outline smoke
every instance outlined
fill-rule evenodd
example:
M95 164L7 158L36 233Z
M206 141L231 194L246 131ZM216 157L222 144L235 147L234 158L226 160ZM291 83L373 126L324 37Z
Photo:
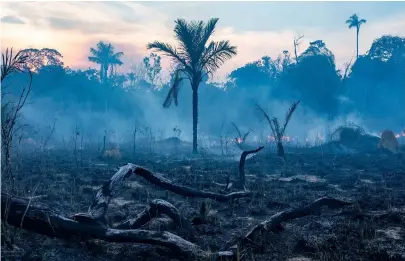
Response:
M136 127L139 131L139 140L152 135L156 141L178 135L174 128L181 129L180 139L187 141L192 141L192 95L190 86L186 82L180 91L179 98L179 105L164 109L162 103L167 93L166 89L159 91L151 91L145 88L122 93L134 104L133 111L129 108L124 111L108 110L103 112L91 110L80 104L67 100L62 104L51 97L43 98L36 97L23 108L23 122L29 126L26 130L26 137L34 140L38 143L45 140L52 133L50 143L59 144L63 141L70 141L79 133L86 144L101 144L105 135L108 142L114 144L131 144L133 140L133 132ZM257 142L265 140L272 135L268 123L255 108L254 104L258 103L268 114L270 118L275 117L279 118L280 125L284 123L285 116L293 100L278 100L272 97L272 89L267 86L258 86L253 89L233 88L226 90L215 87L209 84L201 84L199 94L199 120L198 131L200 140L225 136L229 139L233 139L238 136L231 123L235 123L243 133L253 128L253 132L248 138L248 142ZM367 119L355 112L349 113L342 113L331 120L310 109L306 104L301 102L294 113L285 133L292 141L303 144L307 141L313 142L317 141L326 142L329 136L336 128L349 122L361 126L369 133L377 134L382 132L382 126L386 129L392 129L396 133L401 130L399 124L388 119L380 121ZM340 99L342 106L348 101Z

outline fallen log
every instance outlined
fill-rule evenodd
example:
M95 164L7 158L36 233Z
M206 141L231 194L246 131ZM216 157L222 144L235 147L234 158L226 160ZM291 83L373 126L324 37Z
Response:
M242 191L234 192L226 194L220 194L216 193L197 190L189 187L173 184L171 181L156 173L152 173L152 172L146 169L131 163L126 164L119 169L125 172L129 171L143 178L149 182L157 186L172 192L179 195L187 197L204 198L209 198L220 202L224 202L239 198L250 197L252 194L248 191Z
M92 218L105 224L106 222L105 217L109 202L121 185L123 181L131 175L133 171L123 168L119 168L119 170L111 177L109 181L104 184L99 190L96 195L94 200L90 207L89 207L87 215L88 215ZM76 214L74 219L76 219L81 215L86 217L86 213L80 213Z
M332 209L337 208L341 208L352 204L352 203L343 201L336 199L328 197L322 197L303 207L294 208L279 212L273 215L268 219L251 228L248 232L243 238L234 240L227 244L224 248L229 249L232 245L231 249L235 249L236 245L235 245L238 241L240 247L245 248L247 244L252 244L256 246L263 246L263 240L269 232L274 231L280 230L281 224L283 222L303 217L308 215L312 215L320 213L322 207L325 206Z
M169 180L160 175L152 173L151 171L136 165L129 163L119 168L119 169L99 190L96 195L93 202L89 208L87 213L77 213L71 218L82 223L90 223L107 224L106 217L107 208L112 198L119 189L125 179L129 177L133 174L140 176L153 184L177 194L188 197L210 198L219 201L228 201L237 198L248 197L252 194L247 191L242 191L225 194L219 194L211 192L200 191L184 186L174 184ZM174 206L169 206L170 203L161 200L155 202L151 210L155 209L159 207L161 211L165 211L176 223L179 218L175 215ZM136 222L133 224L137 224L141 219L137 221L133 220L127 222ZM142 218L145 219L147 215L145 214Z
M192 229L190 222L182 217L177 209L170 203L163 200L157 199L152 201L146 209L139 214L138 214L136 218L130 219L125 221L114 227L114 228L119 229L136 229L140 227L148 222L155 217L160 214L165 214L170 217L179 228Z
M28 205L28 200L22 198L14 197L8 194L1 193L1 217L2 221L7 220L7 224L47 236L54 238L63 238L68 239L77 236L81 236L88 238L98 239L110 242L118 242L123 243L127 242L152 244L169 248L177 254L195 260L202 260L214 255L219 259L233 257L233 253L229 251L225 251L216 253L212 253L203 250L198 246L176 235L166 231L152 231L137 229L113 229L98 225L94 223L92 224L81 223L63 216L57 213L47 205L38 203L32 203Z
M322 206L327 206L330 208L338 208L353 204L351 203L327 197L320 198L308 205L303 207L282 211L272 216L268 219L253 227L241 240L237 240L239 247L232 246L230 251L222 251L214 253L205 251L195 244L167 231L152 231L137 229L116 229L110 228L94 223L81 223L63 216L57 213L52 209L46 205L38 203L31 203L26 199L15 197L5 193L1 193L1 217L2 221L10 225L31 231L54 238L64 238L68 239L75 236L79 236L112 242L123 243L127 242L151 244L166 247L178 254L187 258L193 258L193 260L235 260L235 249L240 249L244 250L248 244L252 244L256 246L264 245L258 243L261 237L265 237L266 234L278 228L282 222L310 215L319 213ZM138 224L143 223L138 220Z

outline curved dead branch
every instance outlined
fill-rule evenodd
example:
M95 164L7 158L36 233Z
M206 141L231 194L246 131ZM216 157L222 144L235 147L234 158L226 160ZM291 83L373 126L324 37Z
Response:
M247 151L243 151L243 152L241 155L239 163L239 179L240 185L243 189L245 185L245 168L244 170L245 165L246 157L250 154L256 153L260 151L265 147L263 146L261 146L254 150Z
M276 231L280 229L281 223L306 216L315 214L320 213L322 207L326 206L329 208L341 208L352 204L352 203L343 201L336 199L328 197L322 197L303 207L294 208L279 212L273 215L268 219L262 222L250 229L248 233L240 240L235 240L227 246L235 244L235 241L240 241L240 246L245 246L252 243L257 246L263 245L262 239L271 231ZM235 249L235 246L231 247Z
M111 178L111 179L102 186L97 193L95 198L87 213L80 213L75 215L74 219L79 221L92 220L106 224L107 223L105 217L109 202L118 190L125 179L134 174L142 177L151 183L162 188L183 196L190 197L208 198L222 202L228 201L237 198L248 197L252 194L247 191L242 191L225 194L221 194L196 190L188 187L174 184L169 180L158 174L153 173L146 169L131 163L128 164L121 167L119 169ZM169 202L160 205L160 209L167 210L175 208L168 207ZM159 207L156 203L152 208ZM156 201L155 203L159 202L162 203L162 201ZM173 214L174 212L168 211Z
M177 209L170 203L166 201L159 199L151 201L150 205L135 218L125 221L114 227L120 229L136 229L140 227L148 222L152 219L160 214L165 214L171 218L179 228L185 228L190 229L191 227L190 222L182 217Z
M169 180L158 174L152 172L146 169L131 163L128 163L119 169L125 171L131 171L135 174L142 177L151 183L157 186L172 192L186 197L205 198L209 198L220 202L224 202L239 198L250 197L252 192L246 191L242 191L234 192L226 194L220 194L212 192L201 191L188 187L174 184Z

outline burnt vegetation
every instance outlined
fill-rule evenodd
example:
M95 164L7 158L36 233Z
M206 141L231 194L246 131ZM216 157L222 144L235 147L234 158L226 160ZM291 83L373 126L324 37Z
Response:
M209 41L219 19L212 19L207 22L177 19L174 30L177 47L157 41L148 44L147 48L168 56L173 62L172 78L161 90L155 87L161 69L159 56L152 54L143 60L146 73L120 75L115 69L122 64L123 52L116 52L112 44L100 42L90 52L89 60L100 66L100 70L76 71L63 67L61 53L52 49L26 49L15 53L8 48L2 56L1 72L2 94L2 155L1 228L2 260L249 260L385 260L390 261L405 260L405 153L394 132L388 132L390 140L383 140L354 124L344 124L330 131L328 139L311 145L290 144L288 132L302 107L318 110L331 117L337 112L337 87L345 88L369 72L377 62L381 71L393 67L404 67L405 41L402 37L384 36L375 42L367 55L358 55L355 63L350 62L343 76L337 74L333 55L321 40L313 41L305 52L299 55L297 49L303 36L294 39L294 60L286 50L277 61L264 56L259 62L251 63L232 72L226 91L220 94L234 100L237 91L242 91L250 73L267 84L292 88L299 85L309 89L287 100L289 105L283 121L279 121L278 112L267 110L261 101L239 109L252 111L252 120L234 119L220 121L219 142L198 135L199 113L200 86L207 87L206 77L212 76L221 65L237 54L237 49L227 40ZM68 138L56 138L57 120L48 123L45 136L35 146L27 144L32 133L24 122L23 112L32 90L36 98L50 80L48 74L55 75L80 88L89 88L90 95L72 88L69 98L81 92L95 99L93 104L78 94L76 103L83 102L94 111L122 110L125 117L140 110L139 105L133 104L130 90L149 89L142 94L158 93L159 106L168 111L172 104L180 108L182 102L180 88L190 89L192 118L191 143L182 139L187 131L177 126L168 127L169 137L138 120L131 121L128 139L119 140L120 133L95 126L102 132L93 132L76 123ZM360 26L366 21L353 14L347 22L350 28L356 27L358 44ZM362 110L373 113L370 105L375 94L371 94L363 101L363 90L359 90ZM316 97L320 81L328 84L330 97ZM395 76L380 84L398 85L403 76L398 69ZM317 80L313 71L305 72L312 66L318 67L324 78ZM276 88L273 94L279 98L286 95ZM248 127L256 120L260 129ZM33 88L36 78L40 83L37 89ZM264 140L257 138L262 131Z

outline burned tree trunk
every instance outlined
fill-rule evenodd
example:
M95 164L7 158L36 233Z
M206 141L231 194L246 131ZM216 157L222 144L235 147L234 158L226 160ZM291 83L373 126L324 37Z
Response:
M316 200L305 206L301 207L288 209L284 211L279 212L273 215L268 219L251 228L247 234L243 238L228 242L225 246L225 249L235 250L237 243L241 248L245 248L249 246L261 247L265 244L264 240L265 240L267 234L272 231L276 232L282 230L283 228L281 225L282 222L285 222L306 216L315 214L320 212L322 207L325 206L332 209L340 208L352 205L352 203L336 199L329 197L323 197Z
M64 217L45 205L36 203L29 206L27 200L15 197L2 193L1 196L1 207L2 221L7 213L7 224L54 238L70 238L74 236L83 236L113 242L123 242L143 243L157 245L166 247L179 254L196 258L200 258L208 254L200 248L200 247L174 234L164 231L152 231L136 229L127 229L129 230L107 228L99 225L93 224L81 223L68 218ZM8 204L8 209L5 208Z
M278 141L277 144L277 155L280 157L285 158L285 154L284 149L282 142L283 141Z
M263 146L260 147L254 150L248 151L244 151L241 155L239 165L239 182L237 186L238 188L242 188L245 189L245 164L246 158L249 154L256 153L260 151L265 147Z

